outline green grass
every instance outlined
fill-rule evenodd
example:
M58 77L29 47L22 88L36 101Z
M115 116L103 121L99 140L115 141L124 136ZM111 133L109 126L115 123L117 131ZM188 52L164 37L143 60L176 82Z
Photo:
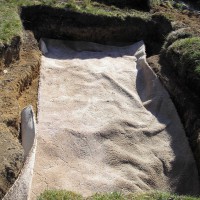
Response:
M186 28L182 28L175 31L173 31L165 38L165 42L163 46L163 49L166 49L176 41L182 39L189 38L193 37L193 34L189 31L191 30Z
M170 46L168 51L172 51L176 54L179 55L179 59L177 65L178 69L176 70L181 70L181 75L186 76L184 75L188 75L188 73L192 73L193 75L198 76L200 77L200 37L193 37L191 38L181 39L176 41ZM181 66L181 69L180 67Z
M170 63L169 66L173 66L174 72L178 79L184 83L190 90L190 91L199 96L200 82L200 37L191 37L189 38L179 39L172 43L169 47L165 48L164 48L162 53L166 59Z
M41 197L38 197L38 200L83 200L83 197L82 196L72 192L61 190L50 190L52 191L48 190L50 191L46 191L39 196Z
M80 195L73 192L71 192L63 190L46 190L45 192L40 195L37 199L40 200L200 200L200 198L187 196L183 196L175 195L168 193L159 192L139 193L135 193L127 194L127 195L117 192L102 194L98 194L98 193L90 197L85 198Z
M111 17L117 17L121 19L124 19L129 16L130 17L136 17L141 18L145 20L149 20L151 19L151 15L147 13L134 10L122 10L113 6L107 6L95 2L91 2L91 0L55 0L0 0L0 45L7 44L9 44L14 36L21 36L22 34L22 25L18 12L19 6L23 6L44 5L59 8L65 8L79 12L83 13L87 13L95 15L101 15Z
M22 33L22 24L18 14L18 9L15 5L7 3L0 1L0 46L4 44L5 44L9 43L14 36L20 36Z

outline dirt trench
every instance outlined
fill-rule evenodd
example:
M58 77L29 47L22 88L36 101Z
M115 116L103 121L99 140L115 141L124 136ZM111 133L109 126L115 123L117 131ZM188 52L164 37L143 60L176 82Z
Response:
M14 39L12 45L3 49L0 53L1 56L0 79L2 94L0 101L1 105L0 132L2 141L13 141L10 145L1 145L0 153L0 157L5 157L6 161L1 163L0 168L0 197L1 199L17 177L20 170L23 164L23 150L20 141L20 112L24 106L32 104L36 113L37 111L37 95L40 59L40 52L38 48L38 40L43 37L58 39L81 40L95 42L103 44L110 44L122 46L142 40L146 43L148 57L158 55L166 37L172 30L171 22L162 15L158 14L152 15L148 20L137 17L127 17L123 20L117 17L96 16L89 14L83 14L67 10L42 6L34 6L32 7L22 7L20 15L25 29L23 40L19 38ZM181 86L180 91L176 89L178 87L176 82L170 74L167 79L161 73L161 67L159 64L159 59L150 58L149 61L153 69L155 70L170 93L184 125L185 129L200 169L200 162L198 158L200 151L198 142L199 112L195 111L196 107L192 100L188 97L187 103L181 104L180 98L185 98L189 95Z
M146 47L147 57L151 57L149 61L152 67L159 77L170 94L172 99L176 106L178 112L186 131L187 136L195 156L199 170L200 168L200 160L198 155L200 154L199 133L199 102L200 102L196 95L189 90L183 80L179 79L174 73L171 66L172 64L168 62L169 57L160 59L160 51L167 35L171 32L173 28L170 22L166 16L166 13L170 13L171 18L175 19L174 23L179 27L190 27L192 32L196 35L199 35L198 23L199 17L189 12L184 14L165 7L159 7L154 10L154 14L147 20L139 17L127 17L123 20L117 17L95 16L88 14L82 14L65 10L46 7L36 7L23 7L21 11L21 17L25 28L32 31L37 39L43 37L59 39L64 39L90 41L105 44L123 45L136 42L140 40L144 40ZM155 59L155 54L158 59Z

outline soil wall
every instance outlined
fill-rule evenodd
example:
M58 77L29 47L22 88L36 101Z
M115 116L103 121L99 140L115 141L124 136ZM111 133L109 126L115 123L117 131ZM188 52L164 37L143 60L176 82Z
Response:
M150 54L158 53L164 40L164 36L168 34L172 29L171 24L165 17L161 16L153 16L148 19L144 19L141 17L127 17L123 19L116 17L97 16L89 14L75 12L63 9L54 8L42 6L36 6L32 7L22 7L21 12L21 18L23 22L25 29L33 31L34 35L38 39L42 37L60 39L80 40L100 43L103 44L114 44L119 43L124 44L137 42L143 39L147 47L147 53Z
M200 156L199 158L200 152L200 98L196 95L189 89L185 83L185 81L180 78L176 75L176 73L171 66L172 66L169 61L168 63L169 58L167 59L164 57L159 58L159 56L153 56L148 59L149 63L159 77L163 84L165 86L169 93L175 105L180 117L185 129L188 139L196 160L198 168L200 175Z
M9 45L7 44L0 46L0 73L2 73L3 69L7 67L9 67L9 65L13 62L17 60L19 60L20 48L21 42L20 37L14 37Z
M28 104L34 104L37 100L37 87L32 91L32 95L31 101L26 100L26 95L23 95L32 85L33 81L38 78L39 73L40 59L40 53L38 47L37 42L34 37L30 32L25 32L22 40L19 38L14 38L10 46L5 46L1 51L1 59L2 67L0 73L0 89L1 93L0 98L0 158L0 199L4 196L7 191L12 185L16 179L23 165L24 159L24 155L22 146L20 142L21 138L20 133L20 113L22 109L21 105L25 106ZM23 104L19 103L19 98L23 96Z

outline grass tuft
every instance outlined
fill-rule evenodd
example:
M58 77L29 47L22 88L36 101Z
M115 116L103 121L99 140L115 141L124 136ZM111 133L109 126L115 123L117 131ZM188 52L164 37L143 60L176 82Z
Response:
M173 51L175 54L179 55L180 59L178 62L181 63L177 66L181 65L182 67L181 71L181 75L187 75L187 73L192 73L197 76L200 76L199 70L200 68L200 37L191 37L193 38L180 39L175 42L169 47L169 51Z
M173 68L175 73L178 77L181 80L186 84L189 89L197 95L199 95L200 87L200 37L191 37L189 38L179 39L172 43L169 47L162 50L163 55L164 55L170 64Z
M75 194L75 193L62 190L46 190L45 192L41 194L38 198L38 200L200 200L200 198L196 197L185 196L173 195L169 193L159 192L139 193L134 193L126 194L128 195L119 192L115 192L102 194L94 194L93 196L87 197L85 198L78 194Z
M39 196L41 197L38 197L38 200L83 200L83 197L82 196L77 194L73 192L62 190L48 190L46 191Z
M125 195L121 194L123 193L115 192L111 192L113 193L102 194L98 194L98 193L94 195L91 197L87 198L87 200L125 200Z
M193 36L191 32L190 33L190 29L186 28L183 28L173 31L166 37L165 42L163 46L163 49L166 49L176 41L180 39L182 39L189 38Z

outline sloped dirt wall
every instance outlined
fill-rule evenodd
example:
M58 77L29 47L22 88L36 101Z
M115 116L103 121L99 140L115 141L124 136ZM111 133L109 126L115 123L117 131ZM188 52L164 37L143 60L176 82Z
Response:
M0 46L0 73L2 73L2 72L5 67L9 67L10 64L14 61L19 60L20 47L21 43L20 37L14 37L11 42L10 45L4 45Z
M187 86L183 80L177 76L175 71L173 70L171 66L172 66L168 61L168 59L163 58L163 56L161 60L158 56L153 56L148 59L149 63L159 77L165 87L168 91L175 105L180 117L184 127L187 136L191 147L195 157L198 168L199 173L200 175L200 139L199 141L200 135L200 100L198 96L191 92L191 91Z
M4 196L7 191L12 185L16 179L23 165L24 159L24 155L22 146L20 142L20 114L22 107L30 104L34 104L37 100L37 85L31 93L31 98L27 100L24 94L28 88L32 88L32 82L37 79L39 74L40 58L40 54L37 43L33 35L29 32L25 32L23 38L23 42L21 39L19 40L21 45L18 43L13 44L13 49L12 46L7 48L9 50L4 50L1 52L11 52L1 54L1 61L11 63L8 65L3 64L2 66L3 71L0 72L0 109L0 161L0 199ZM19 102L19 98L23 95L23 104ZM19 58L19 60L13 59L14 58Z
M25 29L32 30L35 35L37 39L44 37L58 39L62 39L79 40L95 42L103 44L114 44L119 43L123 44L132 43L143 40L147 46L147 54L154 54L155 52L159 53L165 35L169 33L172 29L170 22L165 18L161 16L154 16L147 19L140 17L127 17L123 19L116 17L97 16L93 15L74 12L67 10L42 6L36 6L32 7L22 7L21 12L21 16Z

